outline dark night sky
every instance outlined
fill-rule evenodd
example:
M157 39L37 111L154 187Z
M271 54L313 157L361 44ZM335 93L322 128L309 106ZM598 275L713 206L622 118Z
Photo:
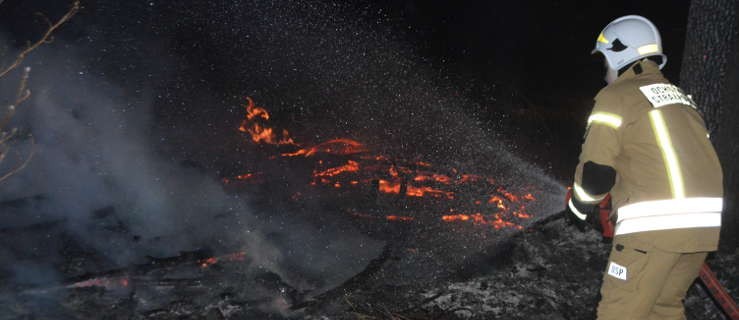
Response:
M666 52L670 55L671 63L667 73L675 79L678 69L675 62L679 61L687 14L688 1L535 1L489 2L409 1L350 1L357 10L358 18L369 24L381 23L397 34L397 38L411 42L419 55L470 77L496 82L508 82L534 97L554 91L577 91L597 89L600 83L591 86L590 76L600 77L599 65L588 56L596 34L608 21L625 14L641 14L651 19L660 27ZM111 65L118 59L127 59L134 64L142 62L155 48L144 46L150 42L158 42L166 46L165 51L191 44L199 37L211 37L215 35L199 34L191 28L200 21L191 17L205 18L209 10L200 11L200 7L224 7L241 1L215 1L219 5L202 5L195 1L178 1L175 5L154 1L118 1L92 0L83 2L84 8L78 17L58 36L82 45L87 38L89 48L114 48L129 47L133 52L126 50L111 50L106 57ZM40 30L41 20L31 18L33 12L44 12L56 17L66 8L65 1L34 1L6 0L0 8L1 27L16 40L27 40ZM559 82L565 81L567 86L553 91L550 84L555 80ZM111 77L123 78L131 75L107 74ZM104 38L90 39L91 34L104 35ZM222 19L219 12L208 19ZM174 29L187 30L182 34ZM186 56L189 52L177 52ZM225 65L229 61L217 61Z
M485 121L497 110L510 112L524 104L541 111L554 130L581 121L589 107L589 101L602 85L601 63L589 54L597 33L613 18L626 14L640 14L652 19L661 30L665 50L670 59L665 74L675 81L677 77L689 1L514 1L510 2L392 1L311 2L297 1L281 7L246 1L95 1L83 1L83 10L57 34L61 41L53 49L73 52L86 74L98 76L120 87L131 108L150 102L154 107L155 127L153 131L178 158L192 158L201 162L215 151L209 148L203 157L186 145L210 145L224 135L221 129L234 124L238 117L238 105L244 95L257 96L294 122L317 116L315 107L306 111L299 106L306 99L317 99L306 92L334 86L353 65L361 71L387 68L381 49L365 61L351 47L366 42L369 47L386 42L413 61L408 70L423 68L437 85L463 96L481 107L460 106ZM37 35L44 23L32 17L34 12L44 12L56 18L66 9L66 1L6 0L0 6L0 31L17 46ZM325 61L315 61L315 57L328 55L331 60L346 58L342 65L321 77L335 76L335 80L319 79L305 72L288 77L290 70L327 69ZM338 41L321 42L322 35L343 23L351 26L336 32L342 36L358 29L357 38ZM337 100L353 95L337 88L322 95ZM568 133L551 139L573 140L581 128L574 128ZM577 144L565 144L556 147L568 150ZM300 51L317 54L305 57Z

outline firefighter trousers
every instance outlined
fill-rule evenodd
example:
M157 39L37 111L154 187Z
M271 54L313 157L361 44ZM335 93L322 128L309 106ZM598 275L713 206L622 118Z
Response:
M612 319L627 320L662 319L666 320L679 319L685 319L683 300L688 289L697 277L708 252L685 253L669 252L658 249L647 243L625 234L614 238L601 289L601 299L598 306L597 313L599 320L608 320Z

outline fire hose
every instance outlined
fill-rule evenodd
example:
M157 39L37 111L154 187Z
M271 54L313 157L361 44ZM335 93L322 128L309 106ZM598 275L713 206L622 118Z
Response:
M715 274L705 261L700 269L699 278L713 299L724 313L729 320L739 320L739 308L724 286L719 282ZM606 239L613 239L615 227L613 222L610 218L611 210L611 201L609 193L598 205L598 212L602 236ZM531 226L535 228L565 217L565 211L540 219L536 224ZM565 202L565 207L571 196L571 189L567 195Z

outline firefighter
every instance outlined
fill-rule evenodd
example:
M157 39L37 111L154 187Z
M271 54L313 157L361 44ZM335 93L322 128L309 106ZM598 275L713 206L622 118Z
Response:
M660 71L667 63L657 28L643 16L629 15L617 19L607 25L597 37L593 54L601 54L604 59L607 85L597 94L592 111L588 118L582 149L576 169L572 195L568 203L569 218L580 223L601 224L595 206L610 193L613 209L610 219L615 225L615 233L600 292L601 298L597 309L598 319L685 319L682 299L697 276L708 252L717 250L723 202L722 173L716 153L710 142L704 122L692 98L667 80Z

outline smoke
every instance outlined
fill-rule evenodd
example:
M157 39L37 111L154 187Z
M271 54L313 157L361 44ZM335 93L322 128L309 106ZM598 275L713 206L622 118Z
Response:
M205 248L217 251L244 249L256 268L268 269L298 290L319 290L332 287L360 271L380 250L381 243L368 238L348 225L319 225L304 220L322 215L322 204L305 204L311 217L296 217L289 206L255 209L243 195L226 193L209 165L190 165L179 161L188 157L159 149L178 139L185 154L198 153L197 163L211 157L233 159L219 147L225 135L236 134L225 118L235 125L241 116L236 100L222 96L252 96L276 116L275 122L296 124L295 135L303 141L321 142L331 138L349 136L367 144L376 151L394 158L429 161L465 172L495 175L501 184L514 188L535 185L545 195L529 210L545 214L560 206L563 187L534 166L527 164L495 140L496 128L481 123L476 113L496 114L495 106L482 105L469 98L443 74L444 67L425 62L390 24L393 17L370 11L371 7L297 1L285 2L201 2L196 5L184 0L158 12L164 17L147 20L161 37L173 41L167 52L144 51L155 44L144 42L128 47L130 38L110 30L90 31L90 38L110 38L113 57L59 41L35 53L31 61L33 98L18 113L15 124L35 137L37 155L25 170L0 186L0 240L14 244L0 247L1 275L13 285L34 285L63 280L70 276L113 269L146 261L146 256L166 257L185 251ZM143 51L149 65L184 64L165 73L138 68L122 57L133 51ZM187 121L170 121L156 116L164 111L179 111ZM88 256L82 266L67 268L68 256ZM157 85L142 89L139 83L155 77ZM29 140L21 141L16 150L28 151ZM201 125L209 120L218 124L215 129ZM3 97L12 93L10 86L3 85ZM175 63L161 57L180 55ZM123 1L106 6L126 6Z
M31 218L33 223L61 219L80 238L103 253L116 264L130 263L140 249L148 249L143 253L157 256L175 254L174 250L183 249L201 244L211 235L207 229L202 232L188 232L187 228L204 225L216 215L247 210L241 202L222 192L217 182L202 171L173 164L159 157L148 141L151 133L150 113L146 108L148 101L141 101L139 106L131 106L120 90L101 79L80 72L70 73L76 66L52 56L41 56L37 61L44 64L33 68L31 87L34 95L18 114L19 126L35 136L37 154L27 168L3 186L3 199L19 199L40 195L44 200L34 202L32 213L23 207L8 216ZM134 237L142 243L155 237L166 237L182 246L150 246L132 243ZM104 231L97 228L95 219L108 223L120 223L125 230ZM239 216L238 224L251 223L247 216ZM102 243L97 240L109 237L109 241Z
M0 186L0 237L4 244L0 249L0 277L7 279L5 290L15 286L49 286L83 274L93 274L147 262L149 257L171 257L183 251L204 250L220 253L244 250L253 268L274 273L292 287L302 291L331 288L361 270L368 260L375 256L381 244L365 237L348 227L338 230L321 230L299 218L282 215L261 219L242 195L226 193L216 174L202 167L185 164L169 158L159 148L162 137L155 127L152 96L158 93L153 89L147 93L135 92L115 84L106 77L92 74L77 58L85 52L58 40L54 45L38 50L27 63L32 67L30 87L34 93L18 112L11 126L19 127L22 137L33 136L35 156L26 168ZM31 138L22 138L14 143L14 150L25 155L31 148ZM5 78L2 93L6 97L13 94L13 77ZM12 166L13 161L5 161L1 169L5 172ZM82 263L74 265L72 259L84 258Z

